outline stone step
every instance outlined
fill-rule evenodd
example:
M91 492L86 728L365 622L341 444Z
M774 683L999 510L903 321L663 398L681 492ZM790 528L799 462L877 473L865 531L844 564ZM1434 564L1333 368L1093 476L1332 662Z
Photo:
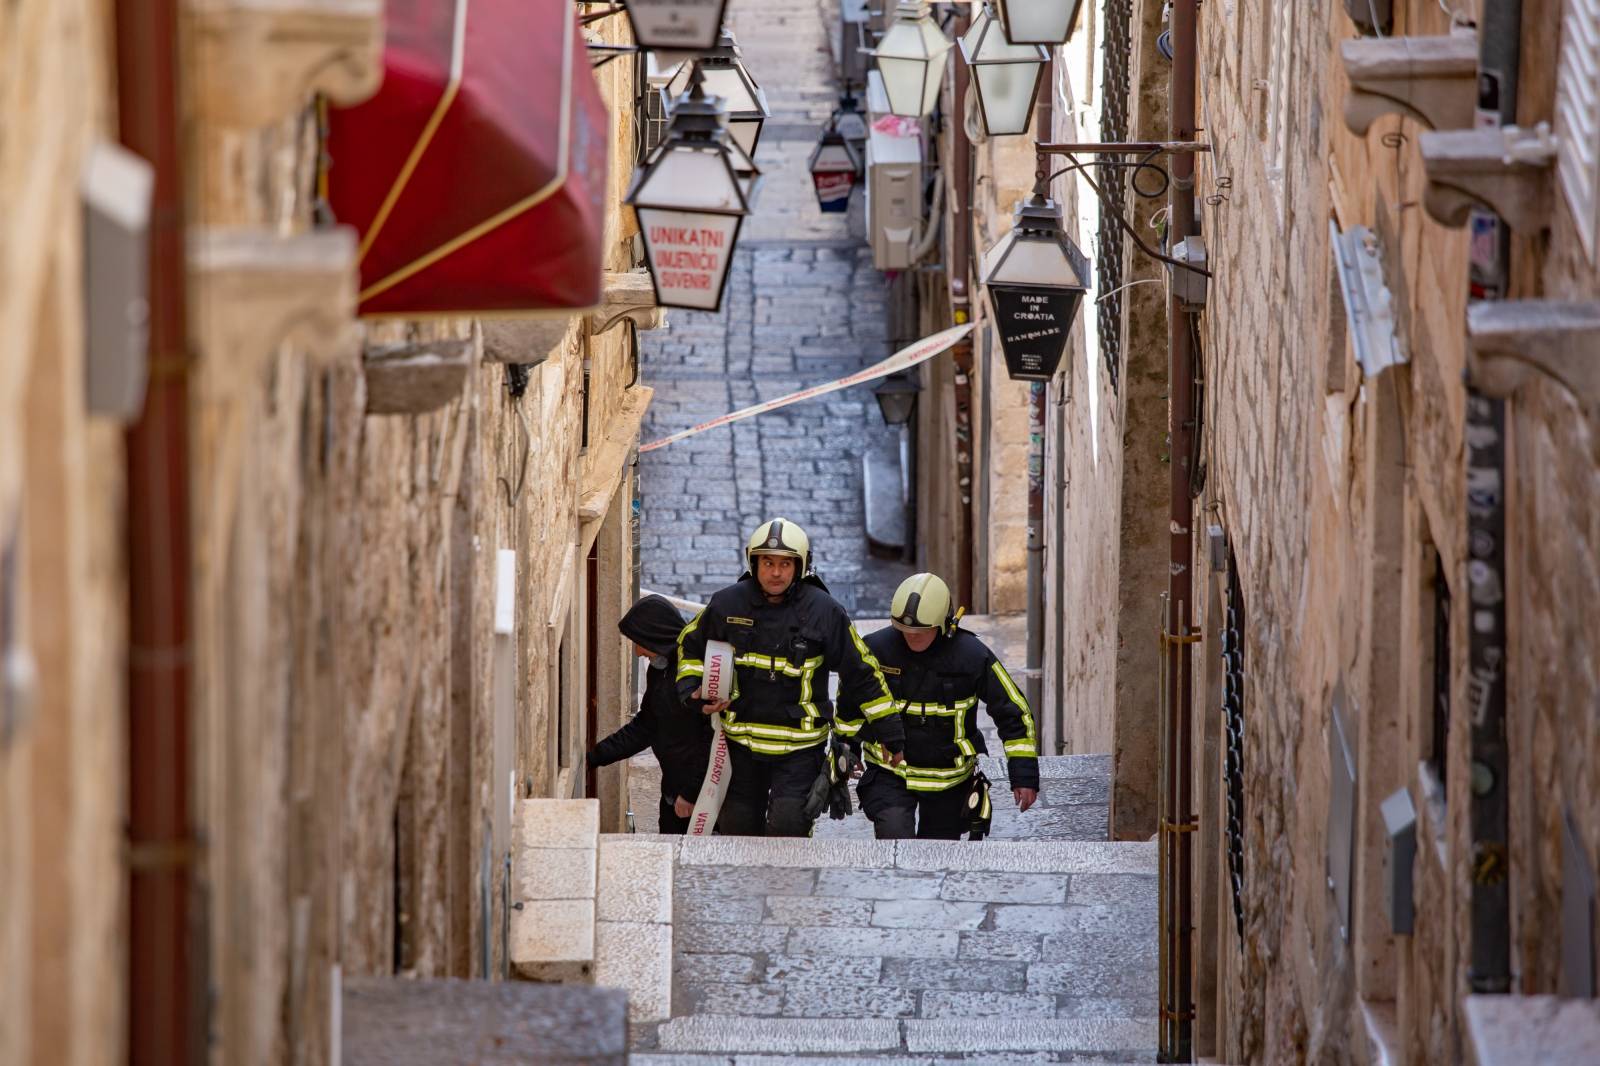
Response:
M928 871L987 871L1024 873L1157 874L1158 855L1156 842L1060 841L917 841L835 840L740 837L662 838L674 842L677 866L748 866L808 869L894 869Z
M1157 1020L1150 1018L1037 1019L1032 1018L895 1020L881 1019L759 1019L732 1017L698 1016L670 1020L656 1031L659 1053L687 1052L789 1056L861 1055L899 1054L941 1056L1004 1052L1014 1053L1069 1052L1075 1054L1119 1055L1130 1061L1152 1060L1157 1042ZM633 1062L648 1061L644 1055L635 1055Z
M820 1066L935 1066L947 1063L960 1063L965 1066L1030 1066L1043 1062L1091 1062L1096 1066L1140 1066L1156 1061L1153 1054L1141 1060L1119 1058L1109 1059L1098 1056L1089 1059L1067 1051L1061 1059L1049 1050L1026 1053L1016 1053L937 1055L914 1055L886 1054L863 1057L854 1055L770 1054L632 1053L629 1058L630 1066L800 1066L805 1063Z

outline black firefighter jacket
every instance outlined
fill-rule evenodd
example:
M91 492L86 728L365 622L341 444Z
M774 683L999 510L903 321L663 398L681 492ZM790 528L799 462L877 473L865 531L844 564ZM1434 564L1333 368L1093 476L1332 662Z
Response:
M840 696L878 726L883 748L898 752L897 712L879 667L845 612L814 576L795 582L779 603L769 603L755 578L748 574L714 594L705 609L683 629L679 642L678 689L687 701L702 684L706 643L712 640L726 641L735 649L734 697L723 715L725 736L759 755L783 755L821 745L828 739L833 716L827 676L831 670L840 676Z
M662 769L662 795L670 800L680 796L692 802L697 798L708 766L712 730L708 718L697 708L680 701L674 679L677 654L676 640L684 622L681 614L664 597L649 594L633 606L618 624L623 635L667 660L662 666L650 666L638 713L619 730L600 741L589 758L593 766L605 766L631 757L651 747Z
M903 778L911 791L934 792L946 790L970 778L977 764L977 755L988 751L977 721L977 703L983 702L1004 745L1011 788L1039 788L1036 724L1026 699L992 651L977 636L959 629L940 634L924 652L912 652L897 629L888 626L864 638L887 680L901 713L905 761L900 767L889 767L882 755L876 724L841 697L836 727L842 734L862 740L865 759Z

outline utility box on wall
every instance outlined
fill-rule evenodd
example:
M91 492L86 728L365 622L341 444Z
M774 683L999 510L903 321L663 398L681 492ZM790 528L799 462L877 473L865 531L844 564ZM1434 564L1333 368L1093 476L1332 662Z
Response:
M875 267L880 270L904 270L915 264L914 249L922 234L922 149L919 129L906 136L877 128L878 119L890 115L881 75L874 71L868 75L868 109L869 130L866 160L866 214Z

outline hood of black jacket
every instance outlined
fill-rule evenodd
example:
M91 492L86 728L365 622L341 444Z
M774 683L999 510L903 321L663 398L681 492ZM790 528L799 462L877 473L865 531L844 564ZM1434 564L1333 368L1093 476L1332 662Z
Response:
M671 655L676 648L678 637L686 622L680 612L665 597L652 594L643 597L625 614L618 624L620 632L632 641L658 655Z

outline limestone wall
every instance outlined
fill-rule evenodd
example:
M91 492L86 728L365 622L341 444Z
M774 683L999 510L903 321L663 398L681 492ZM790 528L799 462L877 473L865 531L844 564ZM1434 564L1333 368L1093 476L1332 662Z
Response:
M1202 324L1205 358L1206 521L1222 527L1237 563L1244 602L1243 941L1236 932L1227 862L1218 695L1219 582L1197 537L1197 596L1208 638L1197 653L1198 914L1201 1051L1225 1061L1367 1061L1381 1047L1407 1061L1455 1061L1462 1053L1457 1003L1467 986L1472 855L1466 818L1469 769L1463 374L1468 249L1466 232L1439 226L1423 210L1417 122L1387 116L1362 139L1345 129L1339 43L1356 35L1339 4L1309 7L1245 1L1201 12L1201 122L1215 151L1203 161L1198 189L1215 278ZM1508 589L1512 827L1513 964L1517 992L1554 991L1558 959L1562 807L1572 808L1592 864L1596 852L1593 804L1581 810L1595 762L1592 707L1596 579L1593 431L1569 396L1538 383L1509 402ZM1365 378L1345 337L1343 302L1330 271L1329 219L1377 233L1409 364ZM1576 253L1559 192L1549 241L1519 239L1512 295L1594 296L1595 268ZM1386 909L1386 842L1376 805L1396 789L1407 789L1419 814L1413 935L1391 936ZM1356 770L1349 914L1328 884L1327 846L1337 823L1330 746L1338 718ZM1557 4L1525 4L1523 121L1549 117ZM1435 565L1449 583L1448 742L1443 766L1433 767ZM1397 3L1393 34L1438 34L1449 28L1436 3Z
M217 1063L328 1062L338 975L501 976L503 852L495 822L516 795L583 794L583 750L632 711L632 661L614 626L632 596L631 451L650 390L640 385L627 327L593 335L582 313L523 354L534 367L519 398L506 365L483 361L482 324L470 319L354 324L339 315L338 273L324 248L253 285L221 290L198 265L191 275L195 811L203 844L199 900ZM106 135L114 96L108 4L30 0L0 13L0 190L8 204L0 258L0 316L10 341L0 356L0 639L27 652L38 682L29 716L7 690L0 707L0 966L19 979L0 982L0 1061L112 1062L123 1040L125 923L120 850L126 787L121 426L84 412L78 174L92 138ZM251 255L270 256L311 234L316 125L309 93L264 125L219 119L217 103L248 91L218 84L191 35L184 73L190 232L198 237L252 227ZM368 345L466 340L472 359L461 393L426 415L369 414L363 353ZM614 114L606 270L634 270L632 219L618 205L634 158L631 63L612 63L597 78ZM516 551L516 625L507 662L495 662L495 574L499 549ZM598 780L609 829L621 826L627 785L620 768ZM495 731L497 666L509 670L506 744ZM613 17L594 29L620 43L626 22ZM273 42L252 57L281 76Z
M89 148L112 129L103 56L109 36L108 15L100 4L75 0L29 0L0 9L0 320L7 341L0 353L0 664L0 924L0 1062L97 1064L119 1058L122 1049L121 834L122 830L125 612L120 529L123 492L121 427L84 409L82 234L78 182Z

